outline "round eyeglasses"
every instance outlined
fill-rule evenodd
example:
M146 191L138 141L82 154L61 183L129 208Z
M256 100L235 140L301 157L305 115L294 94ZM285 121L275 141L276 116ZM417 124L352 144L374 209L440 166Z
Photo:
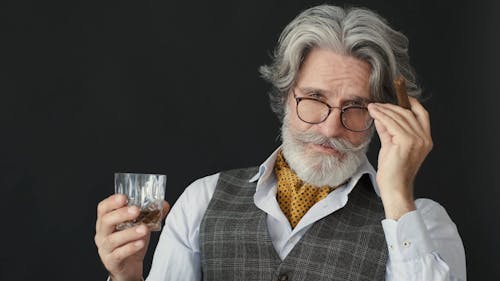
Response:
M355 132L360 132L368 130L373 125L373 119L370 115L366 107L358 105L349 105L341 107L334 107L318 99L307 97L295 97L297 104L296 109L299 119L310 124L318 124L324 122L329 116L333 109L338 108L340 111L341 123L346 129Z

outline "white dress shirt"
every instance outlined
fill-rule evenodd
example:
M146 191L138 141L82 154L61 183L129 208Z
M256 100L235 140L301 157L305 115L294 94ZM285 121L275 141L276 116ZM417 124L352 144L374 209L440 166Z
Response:
M465 257L464 248L456 227L442 206L429 199L417 199L415 202L417 209L402 216L398 221L387 219L381 221L387 242L389 255L386 267L386 280L424 280L428 281L439 280L466 280ZM215 190L219 173L199 179L188 186L171 209L168 215L155 252L151 269L147 281L197 281L201 280L201 271L199 229L204 214ZM281 210L276 199L277 182L273 169L279 147L260 167L258 172L249 182L257 182L254 198L255 205L267 214L267 227L275 249L282 260L286 257L313 223L345 206L348 200L349 194L363 174L369 175L377 194L379 194L376 180L376 172L366 158L349 182L335 189L325 198L313 205L293 230L288 220Z

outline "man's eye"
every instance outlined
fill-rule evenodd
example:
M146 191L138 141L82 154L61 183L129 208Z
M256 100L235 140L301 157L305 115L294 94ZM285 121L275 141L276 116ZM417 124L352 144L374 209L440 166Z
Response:
M310 92L308 95L308 97L310 97L318 99L322 98L322 95L320 93L314 92Z
M359 101L351 101L347 102L343 105L346 106L365 106L365 104L363 102Z

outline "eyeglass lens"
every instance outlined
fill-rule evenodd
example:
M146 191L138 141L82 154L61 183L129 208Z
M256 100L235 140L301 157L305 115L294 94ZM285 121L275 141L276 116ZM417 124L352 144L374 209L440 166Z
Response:
M329 114L330 110L328 105L313 99L302 99L298 101L297 108L297 112L300 119L306 122L316 124L325 121ZM341 113L342 124L348 129L354 131L362 131L368 129L371 125L373 121L366 108L354 106L345 108Z

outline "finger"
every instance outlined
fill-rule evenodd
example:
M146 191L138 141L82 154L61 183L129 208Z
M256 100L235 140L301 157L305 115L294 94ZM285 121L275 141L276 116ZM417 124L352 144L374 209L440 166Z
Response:
M100 230L101 221L103 216L112 211L123 207L126 203L127 199L125 195L121 194L114 194L103 200L98 204L97 209L96 230L96 232L99 232Z
M412 97L410 97L410 102L412 110L414 114L420 125L428 135L429 137L431 134L430 119L429 114L428 112L418 100Z
M131 206L127 207L123 207L119 209L113 211L106 214L100 218L97 233L98 231L99 235L106 236L116 231L116 225L124 222L136 219L139 216L140 210L137 206Z
M113 271L113 269L107 267L114 267L121 263L125 259L137 253L143 249L147 244L144 238L139 240L133 241L115 249L115 250L109 253L102 258L104 263L109 271Z
M127 199L125 195L121 194L114 194L99 203L97 207L97 214L98 218L114 210L122 207L127 203Z
M430 124L428 114L426 110L423 107L415 98L411 98L415 106L411 109L412 111L404 109L398 106L391 104L377 104L382 111L393 118L398 121L397 117L393 114L399 113L401 116L406 118L405 120L399 119L401 125L404 121L406 121L408 125L414 130L409 133L415 137L416 143L426 147L429 152L433 145L430 130ZM419 120L419 116L424 119Z
M120 231L115 232L107 236L102 240L98 246L100 251L105 255L112 252L116 249L134 241L145 238L150 232L147 226L143 224L133 227Z
M377 103L378 109L389 116L398 123L404 128L408 131L412 131L418 135L425 135L425 132L413 112L409 110L396 105L390 104L383 104Z
M386 130L385 130L391 137L390 141L394 140L393 136L409 138L410 134L408 131L392 118L383 112L378 106L374 104L370 104L368 108L370 112L370 114L373 118L384 126ZM389 140L388 138L381 136L381 142L382 139Z

